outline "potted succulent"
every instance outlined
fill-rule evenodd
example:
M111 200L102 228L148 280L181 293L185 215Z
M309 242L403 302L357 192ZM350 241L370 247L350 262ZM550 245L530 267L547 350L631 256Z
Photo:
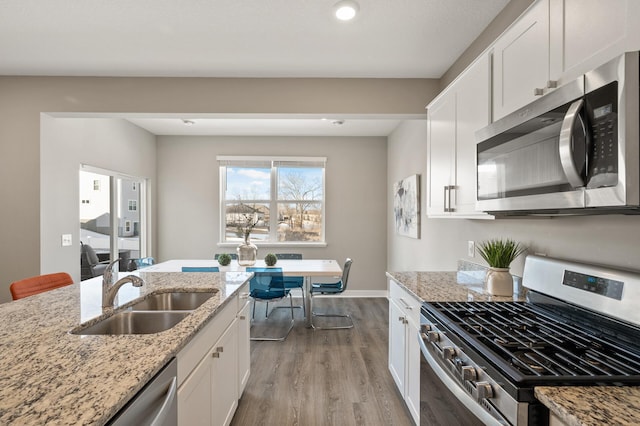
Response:
M220 266L228 266L232 260L230 255L225 253L218 255L218 262Z
M269 266L274 266L277 262L277 258L274 254L270 253L266 255L264 259L266 265Z
M509 272L512 261L525 251L526 247L510 239L496 239L479 243L477 250L481 256L489 265L489 269L485 277L485 282L487 290L490 294L498 296L511 296L513 293L513 278Z

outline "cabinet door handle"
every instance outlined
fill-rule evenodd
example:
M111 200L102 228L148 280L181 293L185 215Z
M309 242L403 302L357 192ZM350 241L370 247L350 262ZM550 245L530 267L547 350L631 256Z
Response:
M225 350L224 349L221 345L221 347L217 347L216 350L217 353L221 353Z
M242 315L240 316L239 317L240 320L245 320L246 318L246 316Z
M443 204L443 208L444 212L448 212L448 205L447 201L448 187L446 184L444 187L443 195L444 193Z
M401 298L399 299L407 310L411 310L414 308L406 302L403 298Z
M555 80L548 80L546 86L546 87L550 89L553 88L557 88L558 84L559 83Z
M212 355L213 358L220 358L220 353L218 352L213 352Z
M534 88L533 92L534 96L540 96L544 94L544 89L542 88Z
M451 212L455 212L455 208L451 207L451 202L452 196L451 191L456 189L456 186L454 185L449 185L447 188L449 193L448 200L448 211Z

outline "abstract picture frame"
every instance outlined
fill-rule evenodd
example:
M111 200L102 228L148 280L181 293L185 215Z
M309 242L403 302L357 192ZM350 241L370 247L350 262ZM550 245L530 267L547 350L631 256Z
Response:
M395 225L396 233L399 235L417 239L421 238L420 237L420 175L416 174L405 178L393 184L393 204Z

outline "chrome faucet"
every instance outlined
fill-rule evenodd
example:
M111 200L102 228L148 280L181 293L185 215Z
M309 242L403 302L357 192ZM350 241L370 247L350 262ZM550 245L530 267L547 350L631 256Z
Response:
M145 284L143 279L134 275L130 275L123 277L113 284L113 266L121 259L117 259L110 263L104 271L102 285L102 304L103 308L112 308L114 303L115 297L120 288L125 284L130 282L135 287L140 287Z

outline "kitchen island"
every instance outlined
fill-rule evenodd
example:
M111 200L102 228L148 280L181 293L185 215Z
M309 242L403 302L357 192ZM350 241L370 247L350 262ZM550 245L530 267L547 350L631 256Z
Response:
M128 284L121 288L114 304L123 308L153 292L218 291L215 295L172 328L156 334L122 335L118 336L99 335L83 336L69 333L81 324L94 322L109 314L110 310L103 312L101 278L96 278L48 292L0 305L0 353L0 424L103 425L113 416L167 363L233 298L252 275L240 272L204 273L147 272L143 270L130 273L120 273L120 278L130 274L140 276L145 282L143 287L135 288Z
M619 425L640 425L640 387L592 386L539 386L534 389L536 398L550 410L550 426L558 426L569 425L574 426ZM387 272L387 276L390 280L390 292L394 283L412 295L420 304L425 301L500 301L523 300L522 295L516 294L512 297L497 297L489 295L484 291L480 275L476 271L438 272L413 272ZM410 404L410 398L406 403Z

